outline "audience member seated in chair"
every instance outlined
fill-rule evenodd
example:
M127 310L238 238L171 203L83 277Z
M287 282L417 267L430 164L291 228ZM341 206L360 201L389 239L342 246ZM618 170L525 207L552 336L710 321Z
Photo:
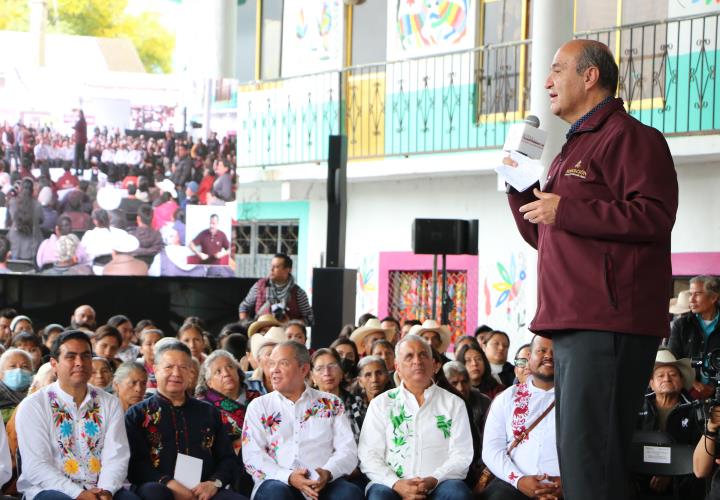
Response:
M265 366L272 378L274 391L250 401L244 422L243 437L243 456L246 469L256 482L253 494L256 500L289 500L304 498L342 500L359 500L363 498L362 490L342 477L351 473L357 464L357 449L343 403L337 396L310 388L304 383L311 369L309 352L306 347L294 341L285 340L274 347Z
M562 498L562 490L556 444L554 373L553 345L551 339L535 336L531 344L529 364L531 374L525 382L513 385L499 395L492 403L485 426L482 457L485 464L495 476L482 497L488 500L503 500L535 498ZM510 455L507 451L511 445L516 445Z
M409 333L396 345L396 371L402 381L399 386L376 397L371 401L364 420L359 443L360 469L371 480L367 499L382 500L412 498L449 499L459 500L471 498L471 492L464 482L473 458L472 435L466 406L461 398L437 386L433 381L433 359L431 347L425 339Z
M662 349L657 352L655 365L649 384L651 392L645 396L643 407L639 415L637 430L646 431L660 431L669 435L673 443L695 445L702 433L702 424L697 421L694 409L688 405L691 401L686 392L692 387L695 375L688 358L677 360L672 352L666 349ZM654 476L638 475L633 479L638 495L651 496L672 494L674 480L679 482L678 486L682 499L703 498L704 483L691 475L675 478L668 476Z
M246 498L225 488L234 483L237 458L233 450L231 441L222 423L220 412L211 405L188 396L192 366L191 350L180 341L168 339L162 343L157 343L154 353L154 366L158 387L157 393L128 409L125 419L132 458L127 477L135 486L141 498L156 500L172 500L176 498L195 498L225 500L240 500ZM202 468L199 483L188 487L175 479L175 467L178 453L202 460Z
M87 334L77 330L70 330L62 333L55 341L51 354L51 363L58 376L58 381L27 397L18 408L16 422L19 451L22 458L22 468L16 487L28 500L108 500L112 498L128 500L138 497L121 487L126 477L130 455L120 403L115 397L88 385L92 367L92 346Z

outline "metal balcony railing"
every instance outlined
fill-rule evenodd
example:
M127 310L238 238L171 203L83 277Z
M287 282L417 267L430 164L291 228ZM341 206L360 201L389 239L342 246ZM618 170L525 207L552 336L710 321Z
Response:
M503 144L508 125L521 118L528 106L530 73L529 54L530 41L522 41L433 56L379 64L352 67L339 71L241 85L238 94L238 166L264 166L325 161L327 157L327 136L342 131L348 135L348 156L353 159L497 148Z
M718 81L716 77L718 26L719 13L629 25L575 34L577 38L595 39L607 44L616 56L620 69L618 95L623 98L630 113L643 122L662 131L666 135L691 135L717 133L720 128L720 105Z

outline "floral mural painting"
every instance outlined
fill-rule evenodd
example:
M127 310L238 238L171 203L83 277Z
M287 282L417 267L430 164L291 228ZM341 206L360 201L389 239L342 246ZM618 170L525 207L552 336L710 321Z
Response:
M357 268L357 286L356 309L358 315L366 313L377 314L378 286L377 257L371 257L363 256Z
M526 325L526 308L524 300L525 284L527 277L527 265L525 256L523 252L518 252L510 255L508 260L500 260L496 261L494 268L490 270L483 280L484 311L489 323L499 328L504 328L511 332L517 332Z

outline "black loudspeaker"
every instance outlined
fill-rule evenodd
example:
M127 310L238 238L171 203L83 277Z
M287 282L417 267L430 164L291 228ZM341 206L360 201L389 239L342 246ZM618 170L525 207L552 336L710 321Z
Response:
M331 135L329 142L327 189L328 210L327 225L326 256L326 266L340 268L344 267L345 249L346 214L346 179L347 157L347 138L342 135Z
M448 255L466 254L473 255L478 255L478 220L444 219L415 219L412 228L412 244L413 252L417 254Z
M355 320L356 287L357 279L357 270L353 269L333 268L313 268L312 295L312 304L314 316L314 324L311 337L311 347L316 349L329 346L337 337L342 327L346 324L354 324Z

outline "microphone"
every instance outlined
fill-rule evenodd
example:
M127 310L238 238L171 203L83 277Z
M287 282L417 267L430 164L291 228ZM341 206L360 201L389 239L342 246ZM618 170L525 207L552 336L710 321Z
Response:
M503 150L510 152L516 152L532 159L540 159L542 155L547 134L544 130L539 129L540 122L538 117L534 115L528 115L524 122L511 125L508 130Z

